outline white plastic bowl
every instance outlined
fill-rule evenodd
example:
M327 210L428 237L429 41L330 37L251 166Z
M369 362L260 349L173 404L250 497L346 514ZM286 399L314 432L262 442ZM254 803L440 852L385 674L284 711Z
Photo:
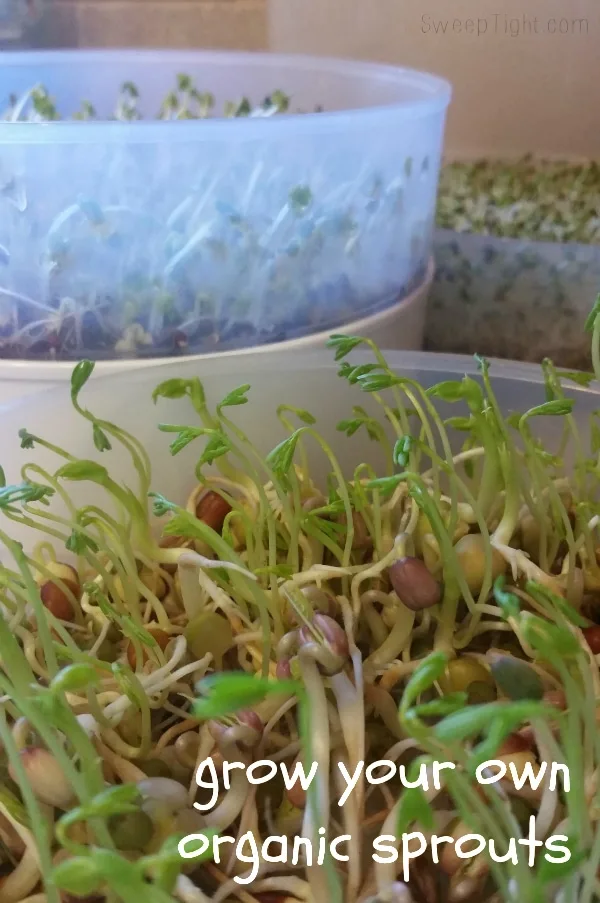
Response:
M194 468L200 449L192 443L174 459L168 449L173 436L157 430L160 422L194 425L198 420L188 400L159 400L154 406L151 396L157 384L167 379L201 377L210 407L242 383L250 383L249 404L231 409L231 418L244 430L260 452L268 452L286 435L275 409L283 403L307 409L317 418L317 428L330 445L348 475L364 460L376 467L381 464L379 444L370 441L362 430L349 439L335 429L338 422L351 414L352 406L358 404L372 412L378 410L373 398L336 376L338 367L331 352L310 352L247 357L242 361L225 357L161 363L157 366L99 378L93 374L80 399L91 412L124 427L140 440L152 458L153 489L182 504L195 484ZM2 419L2 464L9 484L20 480L20 467L29 460L55 470L64 461L42 448L22 451L17 432L22 428L64 447L75 457L100 460L115 480L133 485L134 475L130 460L117 447L101 455L94 448L90 423L75 413L70 403L68 385L64 385L0 407ZM501 409L523 411L545 400L544 384L537 365L492 361L491 374ZM429 386L442 380L459 378L466 373L478 377L473 358L410 352L391 352L386 356L392 368ZM600 407L600 387L585 389L574 386L575 412L584 444L589 440L589 415ZM77 505L106 503L106 496L89 483L69 483L69 492ZM562 422L553 417L539 418L535 429L549 447L557 446L562 435ZM326 459L316 446L311 468L316 478L324 480L328 472ZM9 534L31 548L33 538L31 532L11 524ZM458 413L456 405L439 405L447 416ZM351 360L373 360L369 355L353 353Z
M422 349L427 302L434 273L434 262L430 260L426 280L420 288L396 304L379 313L341 327L335 331L371 338L382 348L416 351ZM70 378L74 364L69 362L19 361L0 361L0 402L37 392L55 385L64 385ZM210 354L199 357L180 357L177 362L187 365L188 361L211 359L216 357L233 358L242 370L245 360L260 355L279 353L290 354L309 349L324 348L332 330L328 330L290 341L233 351ZM106 375L119 372L130 372L141 367L157 366L165 361L159 358L151 362L137 359L96 363L97 375Z
M190 353L209 353L217 333L221 350L237 349L323 330L382 311L421 285L429 258L441 149L450 87L444 80L409 70L359 62L263 54L112 50L4 54L0 71L0 105L40 84L47 88L62 116L72 116L86 99L97 109L99 121L0 122L0 358L44 360L56 353L62 360L174 356L184 342ZM199 90L213 92L220 115L226 101L247 96L256 107L278 88L290 96L290 113L269 117L167 121L153 119L180 72L190 76ZM111 121L122 83L136 83L143 121Z

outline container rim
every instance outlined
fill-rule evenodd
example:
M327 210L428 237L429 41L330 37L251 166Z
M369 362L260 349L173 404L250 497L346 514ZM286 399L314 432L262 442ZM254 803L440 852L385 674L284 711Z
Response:
M357 73L391 83L402 81L423 92L422 99L405 103L399 102L354 109L297 114L282 114L266 119L226 119L174 121L146 120L133 122L93 121L80 122L66 121L45 123L0 122L0 144L72 143L98 143L97 131L102 130L102 144L164 142L168 130L168 141L178 143L206 139L251 139L257 136L265 138L265 127L270 129L270 136L323 133L345 129L366 128L371 120L388 116L393 112L402 114L403 118L417 119L444 111L449 105L452 94L452 85L439 76L417 70L372 62L297 54L280 54L265 52L207 51L189 51L123 48L33 51L7 51L2 54L2 68L6 74L11 68L38 65L72 66L80 62L91 62L108 67L114 62L170 60L185 64L186 60L223 66L236 62L251 68L259 68L264 65L290 65L299 71L316 68L321 74L334 73L341 76Z
M251 373L247 374L250 379L257 373L281 378L282 371L301 377L302 373L319 371L328 376L336 377L340 365L334 359L333 351L321 349L279 351L265 354L257 365L257 356L249 356L242 361L225 355L181 359L182 368L201 378L217 378L234 374L244 379L244 363L248 362ZM477 377L480 372L476 359L470 355L417 351L381 350L391 369L399 373L406 371L449 375L459 379L465 376ZM120 381L129 385L152 380L156 386L162 381L164 371L178 364L175 359L166 359L128 369L110 372L94 372L87 390L102 391L103 387L117 386ZM540 364L495 358L489 358L491 384L505 380L544 386L544 376ZM68 383L50 385L44 389L0 403L0 413L18 408L26 418L28 408L36 406L36 400L42 399L49 403L60 398L69 403ZM579 395L590 395L600 397L600 383L594 382L586 386L573 383L573 390ZM355 350L352 354L352 360L355 364L372 362L373 357L368 351Z

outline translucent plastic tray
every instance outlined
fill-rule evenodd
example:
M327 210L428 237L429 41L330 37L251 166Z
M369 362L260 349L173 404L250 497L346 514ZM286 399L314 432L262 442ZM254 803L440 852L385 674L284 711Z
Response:
M256 345L329 329L385 308L417 287L423 279L429 254L444 123L451 90L445 81L413 71L363 63L252 54L116 51L4 54L0 71L0 102L43 83L63 116L70 117L88 100L105 119L111 116L122 83L135 82L145 122L0 123L0 357L20 359L130 358L205 352ZM189 74L200 90L214 93L217 107L246 95L254 105L279 88L291 97L290 113L269 118L165 122L152 120L179 73Z
M585 321L600 289L600 247L577 244L563 244L491 237L438 230L434 237L436 273L431 293L426 330L426 346L432 351L461 352L476 350L487 355L539 362L547 355L563 367L586 369L590 366L589 337L584 330Z

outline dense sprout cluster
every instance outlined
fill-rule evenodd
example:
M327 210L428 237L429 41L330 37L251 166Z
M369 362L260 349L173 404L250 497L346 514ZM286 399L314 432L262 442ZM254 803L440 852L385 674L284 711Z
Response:
M226 118L252 116L267 117L288 111L289 97L277 89L259 105L253 105L247 96L238 101L227 101L219 114L215 112L215 97L209 92L200 91L188 75L180 74L177 78L175 88L166 95L155 118L162 120L176 120L205 119L220 115ZM65 115L58 110L54 100L43 85L36 85L20 96L12 95L2 118L9 122L49 122L61 120ZM135 121L142 118L139 108L140 92L134 82L124 82L116 102L113 119L120 121ZM97 118L97 111L89 101L83 99L80 109L74 112L70 118L82 121L89 121Z
M94 367L83 361L73 370L71 398L105 463L74 458L69 451L23 429L24 449L46 448L57 456L56 470L25 464L21 483L0 490L4 526L0 536L14 562L0 570L0 766L0 898L7 903L151 901L155 903L450 903L498 900L533 903L590 903L600 896L599 766L600 600L597 498L600 444L596 417L591 424L591 449L584 448L568 396L569 381L590 382L594 377L559 373L549 361L544 366L546 400L528 411L508 414L499 409L486 360L480 360L480 375L427 388L391 369L375 345L359 338L336 336L331 339L342 378L376 402L377 417L358 404L337 429L348 437L365 430L384 455L381 472L360 461L346 474L309 412L282 405L278 412L286 437L264 458L236 424L231 409L248 402L249 385L239 386L211 409L199 380L172 379L156 387L154 399L188 398L190 425L163 424L173 455L198 444L195 487L184 505L153 493L149 457L135 437L83 407L79 396ZM373 837L416 829L460 838L475 831L493 839L501 852L535 817L536 835L567 834L573 855L564 866L458 859L449 845L436 866L424 856L416 861L409 886L400 880L402 866L374 862L369 853ZM182 861L176 841L189 833L317 838L321 826L328 836L350 834L348 863L327 859L308 868L264 861L250 886L234 882L248 867L234 858ZM318 762L319 778L306 792L276 782L252 787L241 769L208 812L193 808L204 792L195 783L196 766L210 756L218 773L228 761ZM439 792L359 780L345 807L338 808L335 762L354 772L360 761L395 761L413 775L436 760L456 762ZM479 787L474 780L476 766L492 757L537 769L543 759L561 762L575 775L569 794L543 780L536 791L510 781ZM125 448L137 472L137 486L123 486L110 476L111 447ZM536 436L536 421L549 416L563 421L559 447L545 448ZM75 480L105 492L105 503L75 507L68 490ZM41 539L30 554L10 538L12 524L28 525ZM590 319L596 374L600 378L600 301ZM311 478L317 455L325 456L330 476L325 486ZM352 351L360 345L371 348L372 363L352 365ZM150 503L163 528L158 540L151 528ZM570 448L576 461L570 474L563 463ZM440 403L456 406L452 417L440 414Z
M440 228L498 237L528 239L547 242L593 244L600 244L600 163L596 161L581 163L537 160L529 155L517 161L478 160L470 163L457 162L446 165L442 170L436 222Z

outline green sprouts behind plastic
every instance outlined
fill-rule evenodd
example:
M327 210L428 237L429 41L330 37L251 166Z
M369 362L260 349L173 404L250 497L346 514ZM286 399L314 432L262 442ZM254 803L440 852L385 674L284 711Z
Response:
M189 75L181 74L177 77L175 88L167 93L155 118L170 120L193 119L206 119L215 116L215 98L210 92L200 92ZM24 121L42 122L60 120L62 116L57 109L54 100L42 85L36 85L20 97L11 96L8 108L2 117L9 122ZM290 99L281 90L276 90L259 105L255 106L245 97L238 101L226 101L221 115L227 118L238 117L267 117L288 111ZM134 121L142 118L139 108L140 91L133 82L127 81L122 85L115 106L114 119L122 121ZM97 119L96 109L89 101L84 100L79 111L73 114L73 119L85 121Z

